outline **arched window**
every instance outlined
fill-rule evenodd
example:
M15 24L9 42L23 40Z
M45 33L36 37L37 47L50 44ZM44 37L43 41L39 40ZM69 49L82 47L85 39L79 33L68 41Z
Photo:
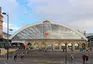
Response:
M28 49L29 47L31 50L32 46L32 45L29 41L28 45Z
M44 43L42 43L42 49L45 49L46 48L46 44Z
M30 41L28 44L29 45L31 45Z
M85 49L86 44L84 43L82 43L82 48Z
M70 44L69 42L68 46L72 46L71 42Z
M39 44L37 43L34 44L34 49L38 49L39 48Z
M61 49L65 49L66 48L64 43L61 44Z
M48 49L52 49L52 44L50 42L48 45Z
M66 46L68 46L68 50L72 50L72 44L70 43Z
M75 45L75 49L79 49L79 46L76 42Z
M59 46L57 42L55 45L55 49L59 49Z

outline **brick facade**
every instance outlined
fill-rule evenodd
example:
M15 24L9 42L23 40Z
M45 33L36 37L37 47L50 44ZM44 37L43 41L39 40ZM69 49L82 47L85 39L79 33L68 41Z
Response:
M0 8L0 38L3 38L3 21L2 10L0 6Z

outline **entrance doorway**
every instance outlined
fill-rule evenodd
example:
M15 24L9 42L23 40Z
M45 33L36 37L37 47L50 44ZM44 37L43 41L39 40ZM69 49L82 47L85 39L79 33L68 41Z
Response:
M26 44L28 45L28 48L32 49L32 44L30 43Z
M78 50L79 49L79 45L76 43L75 43L74 47L75 45L75 50Z
M66 50L71 51L72 51L72 44L71 43L67 44L68 48L67 46L68 49Z
M48 49L52 49L52 44L50 42L48 45Z
M44 43L42 43L42 49L45 49L46 48L46 44Z
M61 47L61 49L66 49L64 42Z
M58 43L55 43L55 49L59 49L59 47Z
M86 45L85 43L82 43L82 47L85 51Z
M34 49L38 49L39 48L39 44L38 43L34 43Z
M62 45L61 43L61 48L63 51L63 53L66 49L66 45L63 43Z

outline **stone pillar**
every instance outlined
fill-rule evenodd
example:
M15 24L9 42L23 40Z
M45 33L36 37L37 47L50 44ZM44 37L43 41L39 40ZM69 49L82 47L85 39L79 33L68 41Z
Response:
M34 42L32 42L32 48L34 48Z
M52 43L52 49L55 49L55 43Z
M72 47L72 51L75 51L75 44L73 42Z
M88 41L84 42L86 43L86 50L88 50Z
M42 47L42 43L41 42L37 43L39 44L39 49L43 48Z
M48 43L46 43L46 50L48 47Z
M25 41L24 46L25 44L25 49L28 48L28 44L27 46L28 42L29 41Z
M59 49L61 50L62 43L59 43Z
M80 49L81 47L82 49L82 44L80 42L79 45L79 51Z

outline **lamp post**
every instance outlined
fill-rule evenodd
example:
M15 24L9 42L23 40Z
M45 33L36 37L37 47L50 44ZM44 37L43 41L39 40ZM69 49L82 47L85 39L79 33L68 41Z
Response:
M66 48L65 53L65 64L67 64L67 43L65 43L65 50Z
M2 14L7 16L7 44L8 44L9 44L9 35L8 37L9 33L9 15L7 13L3 12ZM6 48L7 50L7 61L9 56L8 55L9 48L8 45L7 46Z

